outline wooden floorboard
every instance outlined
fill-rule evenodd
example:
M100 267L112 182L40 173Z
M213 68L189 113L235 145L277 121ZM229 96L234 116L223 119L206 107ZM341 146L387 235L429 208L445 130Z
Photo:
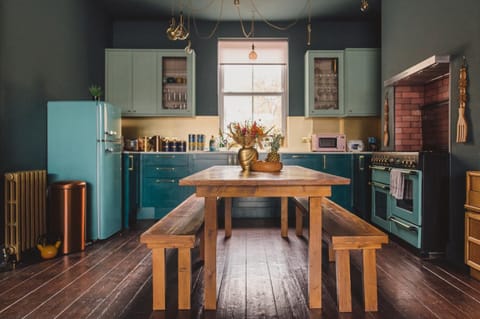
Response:
M151 251L138 242L139 235L153 222L140 222L131 230L118 234L107 240L94 243L84 251L29 265L21 264L16 270L0 273L0 319L30 318L74 318L197 319L274 318L283 319L306 318L310 319L331 318L385 318L389 319L416 318L479 318L480 308L480 282L440 260L422 260L400 245L392 241L377 253L379 305L378 312L364 312L360 252L352 252L351 257L352 299L352 313L338 314L336 299L335 265L327 262L326 249L323 257L322 278L323 310L308 310L307 283L308 238L294 236L294 229L289 229L289 238L281 238L278 221L258 220L234 220L233 236L225 240L220 229L217 241L217 311L203 311L203 263L198 260L198 249L193 249L192 284L192 309L188 311L177 311L177 254L175 250L167 250L167 311L152 311Z

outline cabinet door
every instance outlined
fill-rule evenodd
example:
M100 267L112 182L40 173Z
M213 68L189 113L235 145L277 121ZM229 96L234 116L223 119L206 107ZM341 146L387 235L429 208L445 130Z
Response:
M327 173L348 178L352 178L352 159L350 154L323 154L322 157L322 165L321 170ZM350 185L338 185L332 186L332 194L331 199L336 203L342 206L348 210L352 209L351 183Z
M123 205L122 209L123 213L123 228L128 229L130 225L135 223L136 219L136 212L139 203L138 198L138 158L139 158L137 154L123 154L122 157L123 164L123 168L122 177L123 175L122 185L123 193L122 191Z
M157 95L158 107L157 111L159 115L179 116L193 116L195 111L195 53L187 54L182 50L164 50L158 51L157 58L157 83L158 97Z
M106 72L105 89L106 95L105 97L106 101L121 108L123 114L133 113L132 104L132 52L128 50L106 50Z
M354 154L353 157L352 183L353 193L353 204L352 211L363 219L368 220L371 212L371 188L369 185L371 178L371 172L369 168L370 160L372 155L362 154Z
M345 116L376 116L380 114L381 103L380 98L381 83L380 76L380 53L378 49L345 49Z
M342 116L344 113L344 55L343 51L307 51L305 58L305 116Z
M137 116L157 114L157 107L157 66L156 51L133 51L133 81L132 85L133 89L133 111Z

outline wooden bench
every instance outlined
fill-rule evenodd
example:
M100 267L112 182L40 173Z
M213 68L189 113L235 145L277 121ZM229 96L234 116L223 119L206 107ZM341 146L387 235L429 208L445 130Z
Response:
M202 226L204 221L204 197L195 197L195 194L189 197L178 206L151 227L140 236L140 241L145 244L152 250L153 300L153 310L165 310L165 248L178 248L178 309L190 309L191 271L191 249L195 247L196 237L200 236L200 258L203 258L203 239L201 235Z
M378 307L376 261L376 249L380 249L382 244L388 243L388 236L384 233L364 220L326 198L324 198L322 205L322 228L328 241L329 249L329 262L336 261L336 270L337 300L339 312L352 312L351 295L350 264L350 258L349 251L355 249L361 249L363 256L363 286L365 311L377 311ZM296 234L302 236L303 218L308 212L309 202L307 197L296 197L293 198L296 208Z

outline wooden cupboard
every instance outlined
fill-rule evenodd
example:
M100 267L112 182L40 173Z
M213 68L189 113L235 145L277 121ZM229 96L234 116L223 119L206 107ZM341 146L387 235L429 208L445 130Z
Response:
M475 278L480 280L480 171L467 171L466 176L466 196L465 211L466 209L465 218L465 262L470 268L470 274Z

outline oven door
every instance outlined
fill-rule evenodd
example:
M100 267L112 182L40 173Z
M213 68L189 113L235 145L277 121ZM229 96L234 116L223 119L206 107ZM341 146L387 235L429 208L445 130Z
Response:
M418 226L422 225L421 203L422 197L422 172L417 170L413 170L411 171L406 171L404 175L404 180L405 182L403 199L399 200L391 197L392 204L391 205L391 215Z
M371 185L372 187L372 206L371 221L375 224L384 229L390 232L390 223L389 219L391 215L390 212L390 208L391 200L389 200L390 195L389 193L390 189L389 185L378 182L372 179Z

